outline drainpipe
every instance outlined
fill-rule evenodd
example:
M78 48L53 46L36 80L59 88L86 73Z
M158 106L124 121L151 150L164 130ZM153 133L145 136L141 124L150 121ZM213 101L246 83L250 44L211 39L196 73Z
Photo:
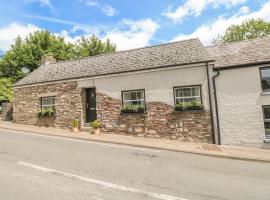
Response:
M220 72L217 68L217 74L212 77L214 92L215 108L216 113L217 127L217 133L218 145L221 145L221 139L220 130L219 117L218 106L217 99L216 84L216 79L220 74Z
M213 139L213 144L216 144L215 131L214 127L213 114L212 104L211 93L210 79L209 76L210 78L209 73L209 62L206 63L207 76L208 82L207 80L208 86L208 91L210 110L211 120L211 124Z

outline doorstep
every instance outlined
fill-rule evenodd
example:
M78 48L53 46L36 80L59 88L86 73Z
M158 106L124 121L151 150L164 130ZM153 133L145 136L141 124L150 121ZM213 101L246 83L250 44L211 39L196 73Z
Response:
M265 150L256 148L241 147L220 145L209 144L195 143L185 143L174 140L157 139L140 137L120 135L114 134L102 134L98 135L90 134L90 132L83 132L75 133L68 130L62 129L41 127L29 125L18 124L11 122L0 121L0 128L18 131L27 132L38 134L44 134L54 136L73 138L79 139L96 141L110 143L128 145L165 150L188 153L210 156L226 158L243 160L265 162L270 162L270 154L269 150Z

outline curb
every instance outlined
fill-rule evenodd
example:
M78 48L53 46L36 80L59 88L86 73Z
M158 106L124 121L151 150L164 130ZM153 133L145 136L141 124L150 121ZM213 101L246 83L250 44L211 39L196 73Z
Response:
M162 150L175 152L179 152L189 154L205 156L212 157L228 159L233 160L238 160L254 162L266 163L270 163L270 160L257 159L253 158L241 157L226 155L217 154L213 154L206 152L189 151L185 150L178 149L172 148L161 147L151 146L136 144L127 143L123 142L119 142L102 140L86 138L80 138L71 136L59 135L52 134L41 132L37 132L19 129L14 128L0 127L0 129L3 129L15 131L20 131L20 132L44 135L55 137L69 138L73 139L89 141L93 141L97 142L106 143L112 144L125 145L136 147L150 148L151 149Z

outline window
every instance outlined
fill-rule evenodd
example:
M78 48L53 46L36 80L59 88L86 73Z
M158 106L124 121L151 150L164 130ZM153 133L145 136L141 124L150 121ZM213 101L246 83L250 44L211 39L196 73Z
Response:
M262 89L264 92L269 91L270 93L270 67L266 68L262 68L260 69L261 77L261 81Z
M43 110L50 109L50 108L54 110L55 110L55 98L54 96L52 97L42 97L41 100L41 109Z
M266 139L270 139L270 106L263 106L264 122L265 131Z
M175 87L174 89L174 93L175 103L176 105L180 103L187 103L194 102L194 101L200 104L202 103L201 99L201 95L200 86L188 86L186 87Z
M141 106L145 107L145 91L143 90L133 90L131 91L123 91L122 94L123 107L128 106Z

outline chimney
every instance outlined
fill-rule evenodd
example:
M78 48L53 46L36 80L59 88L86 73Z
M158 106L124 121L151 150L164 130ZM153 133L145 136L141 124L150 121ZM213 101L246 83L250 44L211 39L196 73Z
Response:
M41 61L41 66L45 66L53 63L56 63L58 61L52 56L54 55L48 54L50 55L46 55L42 56Z

